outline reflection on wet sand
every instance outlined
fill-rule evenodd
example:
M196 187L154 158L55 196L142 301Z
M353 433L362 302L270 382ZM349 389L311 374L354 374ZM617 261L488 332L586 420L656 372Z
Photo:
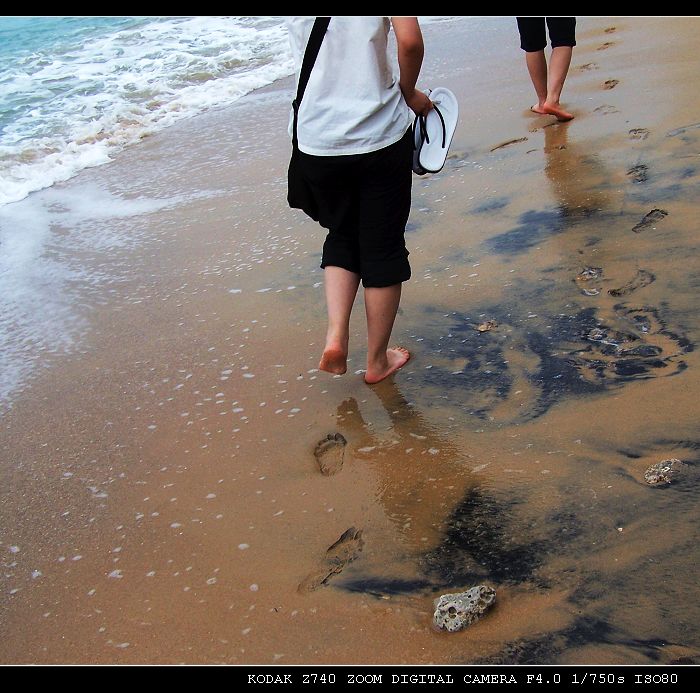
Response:
M361 403L352 398L338 406L337 421L358 459L365 460L381 481L380 501L400 539L383 547L381 561L358 560L336 585L340 588L425 606L434 595L485 582L536 608L538 595L565 594L546 608L565 622L545 634L508 639L499 652L479 660L492 663L583 662L691 662L698 658L698 630L682 615L695 582L690 542L698 515L693 503L700 445L693 436L694 323L688 319L690 295L670 289L671 284L684 285L670 257L662 255L665 215L657 215L640 231L638 223L655 190L647 171L669 165L649 161L613 171L590 143L577 145L568 124L543 127L544 174L554 202L524 212L515 227L484 240L483 252L501 258L503 275L514 260L533 269L496 299L460 306L461 296L446 291L435 295L441 303L421 305L420 347L429 367L409 370ZM666 458L683 459L685 474L664 488L652 489L643 480L646 468ZM697 172L686 172L672 213L680 214L686 192L696 184ZM691 254L696 243L686 230L674 240ZM630 139L622 136L614 149L624 162ZM664 594L644 586L665 584L672 573L675 585ZM523 450L513 452L511 438L527 440ZM480 330L475 315L490 319L490 329ZM684 622L682 638L668 619ZM509 205L503 200L488 212L497 214ZM675 436L659 436L662 429L675 430Z
M354 397L339 404L337 411L338 426L350 442L355 457L366 462L378 479L379 500L396 531L395 546L382 548L382 565L364 567L362 576L344 583L350 589L385 594L408 592L431 584L421 569L420 558L426 550L439 544L446 530L451 509L460 501L473 481L469 464L471 456L465 453L437 427L428 423L416 405L405 398L396 382L387 380L372 388L370 396L360 405ZM387 573L387 559L394 562L393 573ZM407 570L415 574L406 578Z
M544 138L544 152L546 160L544 171L554 197L557 201L560 215L565 219L580 217L584 218L612 210L616 212L619 208L614 191L610 189L610 175L600 156L591 151L586 151L574 142L570 141L571 123L556 123L543 128Z

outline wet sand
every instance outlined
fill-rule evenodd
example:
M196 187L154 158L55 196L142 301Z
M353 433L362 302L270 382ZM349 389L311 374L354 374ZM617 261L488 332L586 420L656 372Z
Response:
M395 378L371 388L363 384L364 328L360 304L354 317L349 375L334 378L316 370L325 332L319 228L285 206L286 122L290 85L286 82L227 109L184 122L126 151L115 161L13 207L13 220L42 218L50 227L49 253L76 270L57 286L62 348L24 338L32 374L23 378L2 414L0 509L0 661L4 663L451 664L700 663L697 563L698 408L697 223L700 141L695 19L582 18L564 103L577 117L566 125L528 111L533 99L513 21L485 20L477 33L463 21L427 26L424 86L447 86L458 95L463 113L444 172L416 179L408 239L414 278L406 286L394 339L410 348L414 358ZM430 626L434 597L484 583L497 589L497 605L486 618L459 635L438 634ZM347 440L340 471L322 476L314 452L318 441L337 431ZM672 457L683 461L682 473L672 484L654 489L643 482L647 466ZM356 530L345 545L325 554L350 527ZM490 319L497 326L482 333L477 327Z

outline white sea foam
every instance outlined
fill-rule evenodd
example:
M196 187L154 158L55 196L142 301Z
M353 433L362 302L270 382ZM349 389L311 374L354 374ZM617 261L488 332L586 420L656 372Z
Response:
M117 224L104 224L106 220L116 221L147 214L179 204L179 198L126 200L93 186L81 186L70 191L48 190L21 202L0 208L0 334L0 412L9 405L13 393L18 392L37 362L46 355L70 352L78 344L88 325L85 312L79 307L82 292L93 293L96 286L102 286L117 278L106 259L102 267L86 266L78 259L86 254L109 257L110 251L142 241L133 232L123 233Z
M0 61L0 194L0 205L21 200L30 193L70 178L79 171L108 162L116 152L154 132L213 107L230 104L253 91L291 74L293 69L286 30L281 18L267 17L196 17L136 19L127 26L110 28L88 39L55 42L46 48Z

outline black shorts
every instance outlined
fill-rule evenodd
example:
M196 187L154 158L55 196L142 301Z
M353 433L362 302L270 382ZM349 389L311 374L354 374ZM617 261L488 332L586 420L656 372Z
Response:
M545 49L547 42L547 37L545 31L545 19L552 48L564 46L572 47L576 45L575 35L576 17L516 17L521 40L521 48L527 52L537 52Z
M365 287L387 287L409 280L411 273L404 236L411 205L413 138L410 128L399 142L377 151L365 154L338 156L316 156L300 153L300 169L312 190L319 207L319 223L329 230L324 245L321 267L337 266L359 275Z

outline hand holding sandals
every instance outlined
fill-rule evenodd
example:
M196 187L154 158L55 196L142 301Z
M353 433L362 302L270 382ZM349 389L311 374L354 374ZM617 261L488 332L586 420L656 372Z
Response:
M404 98L407 104L416 115L427 116L428 112L434 108L434 105L429 96L420 90L414 89L412 94L408 95L404 93Z

